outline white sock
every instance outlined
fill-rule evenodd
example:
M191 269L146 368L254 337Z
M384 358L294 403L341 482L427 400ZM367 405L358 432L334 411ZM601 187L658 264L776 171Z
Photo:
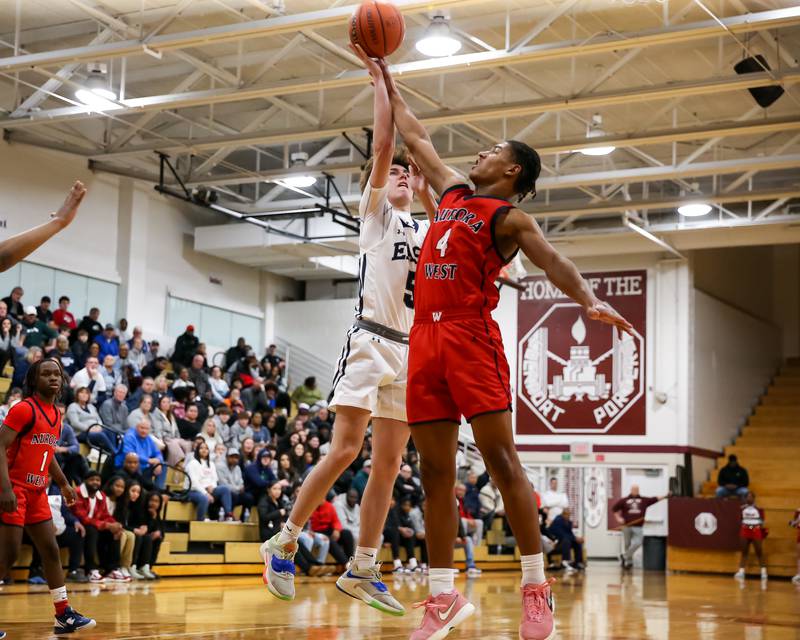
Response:
M544 559L542 553L521 556L522 578L521 585L532 584L538 585L546 581L544 570Z
M302 526L297 525L290 520L287 520L278 537L278 544L283 545L296 542L302 530Z
M429 582L431 595L435 597L443 593L448 593L454 591L454 581L455 573L453 569L447 568L431 568L429 571Z
M364 571L373 567L376 563L378 551L378 548L373 548L358 546L355 553L354 560L354 568L358 571Z
M67 600L67 592L66 585L58 588L52 589L50 591L51 596L54 603L63 602L61 601Z

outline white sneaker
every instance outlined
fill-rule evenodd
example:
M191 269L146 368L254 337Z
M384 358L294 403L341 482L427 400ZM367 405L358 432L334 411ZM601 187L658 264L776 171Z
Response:
M156 574L151 571L150 565L144 565L141 569L141 573L146 580L156 580L157 578Z
M481 576L482 572L479 568L475 567L471 567L467 569L467 576L470 577L476 577Z
M123 583L127 583L131 582L131 577L129 576L126 577L120 570L114 570L107 575L106 579L111 582Z
M135 565L130 568L128 573L133 580L141 580L145 579L144 574L138 570Z
M793 584L800 585L800 573L798 573L798 574L792 577L791 581Z
M119 570L122 575L127 578L132 579L133 577L129 570L123 567L119 569Z
M250 518L250 511L249 509L245 509L242 516L242 522L249 522Z
M741 568L735 573L734 578L740 580L744 580L746 575L745 573L745 569Z
M767 568L766 567L762 567L760 573L761 580L767 580L768 578Z
M90 583L101 584L106 582L105 578L102 576L98 570L93 570L90 572L89 579Z

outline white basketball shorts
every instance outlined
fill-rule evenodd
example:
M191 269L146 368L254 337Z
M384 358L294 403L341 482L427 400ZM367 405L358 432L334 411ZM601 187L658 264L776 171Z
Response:
M329 407L332 411L336 411L337 406L350 406L369 410L373 417L406 421L406 391L408 346L374 334L362 328L353 326L348 332L347 340L342 351L334 381L331 401Z

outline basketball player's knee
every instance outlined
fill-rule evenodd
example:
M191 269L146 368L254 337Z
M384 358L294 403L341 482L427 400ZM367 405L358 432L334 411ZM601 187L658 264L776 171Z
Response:
M371 476L384 479L390 479L393 483L396 478L400 469L402 459L400 455L392 456L381 456L380 455L372 457L372 465Z
M337 446L332 446L327 457L338 467L347 468L359 454L363 443L353 440L346 440L337 444Z
M525 473L518 461L511 456L507 455L503 450L491 456L484 458L491 477L497 486L502 489L507 487L511 487L525 479Z

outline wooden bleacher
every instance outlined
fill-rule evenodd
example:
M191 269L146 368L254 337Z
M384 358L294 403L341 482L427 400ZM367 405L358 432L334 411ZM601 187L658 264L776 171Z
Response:
M717 486L717 473L727 462L727 455L736 454L740 464L747 469L757 505L765 509L766 526L771 531L764 545L769 575L774 576L793 576L796 571L796 530L787 526L796 509L800 507L800 473L797 468L800 461L800 359L791 359L781 368L734 444L725 448L725 456L718 459L716 468L702 488L703 497L713 497ZM668 547L668 569L673 570L733 573L738 569L739 553L734 551L714 551ZM751 550L747 572L755 575L758 570L755 553Z

